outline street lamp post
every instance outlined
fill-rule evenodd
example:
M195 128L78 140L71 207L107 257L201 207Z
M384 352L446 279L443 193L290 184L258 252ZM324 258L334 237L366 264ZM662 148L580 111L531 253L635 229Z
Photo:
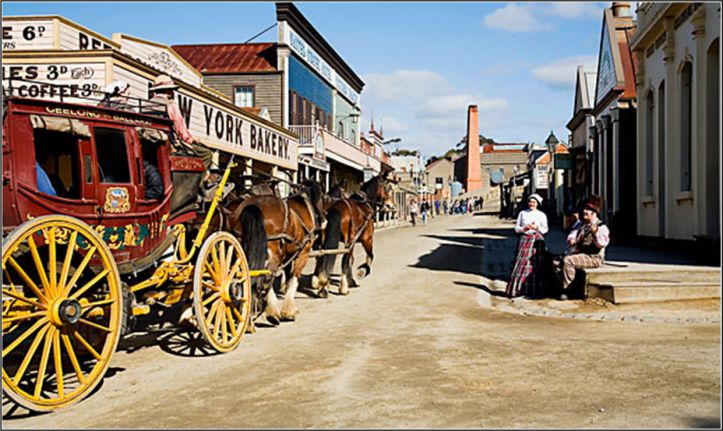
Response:
M547 145L550 153L550 157L551 173L548 179L548 188L550 195L548 198L554 212L554 217L553 218L557 216L557 210L555 188L555 166L554 166L556 146L559 144L559 141L554 134L552 130L550 134L545 142Z

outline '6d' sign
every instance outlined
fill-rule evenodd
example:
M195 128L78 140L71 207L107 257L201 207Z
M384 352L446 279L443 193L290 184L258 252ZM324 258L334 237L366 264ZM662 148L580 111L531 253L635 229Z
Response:
M88 31L83 31L77 26L71 25L66 22L53 18L40 18L24 20L17 20L11 17L3 19L3 50L43 50L60 48L62 50L99 50L114 49L115 47L105 41L103 37Z
M2 40L3 44L2 49L7 50L51 49L54 47L54 37L53 26L54 24L52 20L44 21L3 21L3 33Z

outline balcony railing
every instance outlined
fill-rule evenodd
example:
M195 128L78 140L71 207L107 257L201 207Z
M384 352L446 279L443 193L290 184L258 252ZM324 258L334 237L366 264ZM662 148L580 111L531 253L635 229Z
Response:
M303 125L299 126L295 125L292 125L287 128L291 131L299 135L299 146L313 146L314 143L313 140L316 133L319 128L317 126L309 125Z
M655 22L658 15L661 11L669 6L669 3L645 2L638 2L636 11L637 33L642 34L644 33L648 26Z
M389 155L384 153L379 157L375 157L373 149L365 148L355 145L323 127L314 125L290 125L287 129L299 135L299 147L314 146L314 138L318 132L322 134L325 146L330 147L331 151L341 148L340 143L372 157L377 160L380 160L389 163Z

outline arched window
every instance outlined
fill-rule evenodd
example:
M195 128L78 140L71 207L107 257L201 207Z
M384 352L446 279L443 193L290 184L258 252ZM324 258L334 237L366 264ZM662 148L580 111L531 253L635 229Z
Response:
M645 195L649 196L653 195L653 144L654 122L654 108L655 110L653 91L648 91L645 100L645 152L643 156L645 160Z
M690 191L692 182L691 167L692 141L692 80L693 76L692 71L692 63L686 62L683 66L680 73L680 152L680 169L681 191Z

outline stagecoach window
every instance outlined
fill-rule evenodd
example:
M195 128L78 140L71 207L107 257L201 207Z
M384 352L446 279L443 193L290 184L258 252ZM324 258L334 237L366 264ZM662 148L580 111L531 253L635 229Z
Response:
M130 183L130 177L125 135L124 130L97 127L94 130L96 151L98 159L99 178L102 183Z
M79 146L77 136L71 133L54 131L42 128L35 128L33 132L34 140L35 160L47 175L57 196L67 198L80 198L80 181L81 176L79 158Z

